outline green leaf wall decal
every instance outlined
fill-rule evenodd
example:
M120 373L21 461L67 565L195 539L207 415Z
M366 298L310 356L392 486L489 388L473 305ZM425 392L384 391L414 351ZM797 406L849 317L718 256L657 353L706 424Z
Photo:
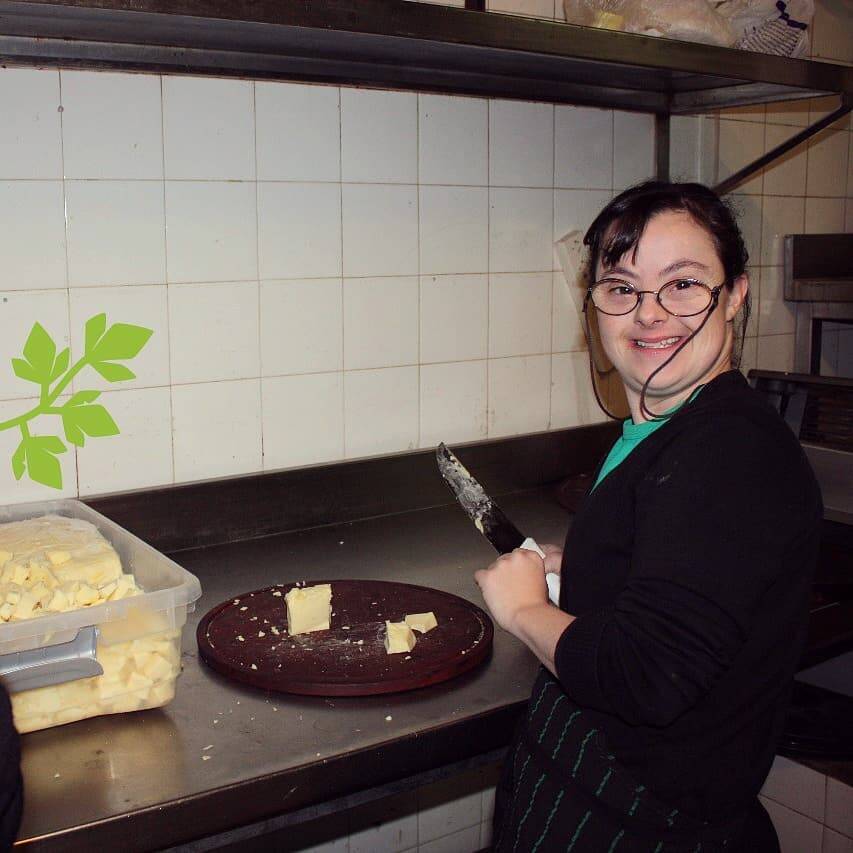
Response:
M25 451L26 467L30 477L35 482L58 489L62 488L62 473L57 454L64 453L67 449L57 436L33 436L25 439Z
M0 431L16 427L20 428L21 440L13 454L11 462L14 476L19 481L26 472L32 481L58 489L62 487L62 469L57 456L68 451L66 446L57 435L32 436L29 431L29 422L41 415L60 415L66 440L75 446L84 447L86 437L105 437L119 434L119 428L105 407L94 403L102 394L98 390L78 390L64 405L56 407L56 401L79 373L88 365L110 383L134 379L136 374L120 362L137 356L153 333L151 329L126 323L116 323L108 327L106 314L101 313L90 318L85 325L85 350L83 356L72 365L70 349L66 347L57 354L56 345L47 331L38 323L34 324L24 345L22 358L12 358L12 370L17 377L41 386L38 405L21 415L0 423Z
M152 331L148 329L123 323L117 323L112 325L97 343L90 353L93 362L112 361L118 359L129 359L136 356L151 336Z

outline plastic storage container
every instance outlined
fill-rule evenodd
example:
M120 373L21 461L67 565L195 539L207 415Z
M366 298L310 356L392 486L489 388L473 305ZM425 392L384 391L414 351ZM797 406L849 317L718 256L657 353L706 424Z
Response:
M0 507L0 524L51 514L81 519L92 523L117 551L124 572L133 574L143 594L71 611L0 624L0 678L10 692L16 727L22 733L99 715L163 706L173 698L180 667L181 631L201 594L199 579L149 545L77 500L59 500Z

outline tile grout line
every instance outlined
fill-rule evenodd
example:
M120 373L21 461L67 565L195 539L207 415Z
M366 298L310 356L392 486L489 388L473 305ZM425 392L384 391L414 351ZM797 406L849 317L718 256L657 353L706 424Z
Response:
M491 168L491 130L493 98L486 98L486 133L485 148L487 195L486 225L487 229L486 278L486 311L485 315L486 331L486 349L485 354L486 370L485 417L483 438L488 438L491 434L492 425L491 406L491 323L492 277L492 243L491 220L492 199Z
M70 236L68 218L67 192L65 170L64 131L64 110L62 90L62 71L57 69L57 83L59 99L58 111L59 115L60 147L60 169L63 211L65 292L66 316L68 327L68 344L71 349L73 340L72 331L69 249ZM79 497L80 493L80 476L78 450L76 446L73 448L74 468L75 495ZM71 391L73 395L76 382L72 382Z
M345 294L345 259L344 255L343 168L343 87L337 86L338 159L339 173L338 178L339 194L340 260L340 298L341 320L340 336L341 344L340 369L341 395L341 447L343 460L348 458L346 412L346 362L345 349L346 345Z
M256 227L255 240L256 273L257 279L254 283L256 287L257 347L258 369L258 393L260 441L260 471L266 471L265 452L264 405L264 371L262 353L262 326L260 272L260 184L258 162L257 92L257 81L251 81L252 121L255 195L255 223Z
M551 136L552 148L552 173L551 202L550 245L550 263L552 270L550 274L548 309L548 328L547 351L549 355L548 407L546 429L551 430L553 421L554 397L554 346L555 302L554 298L555 284L554 262L556 219L556 138L557 106L552 104L552 132ZM555 11L557 0L554 0Z
M164 75L158 75L160 98L161 149L160 151L161 161L163 213L163 235L164 267L166 310L166 326L165 330L167 347L167 366L169 382L169 413L171 482L176 483L175 440L175 424L174 407L172 365L171 304L171 289L169 271L166 176L165 161L165 112L164 108L165 88Z
M417 190L416 197L417 269L417 294L416 315L417 326L416 330L417 342L417 372L416 376L417 388L416 408L417 414L415 447L419 449L422 445L422 417L423 413L422 398L421 347L420 318L420 299L422 264L421 204L420 167L420 115L421 93L414 93L415 113L415 174Z

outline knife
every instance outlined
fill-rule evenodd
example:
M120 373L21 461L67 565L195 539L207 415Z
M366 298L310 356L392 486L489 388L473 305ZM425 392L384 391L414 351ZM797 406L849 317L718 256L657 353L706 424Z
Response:
M454 493L458 501L476 527L500 554L506 554L517 548L523 548L534 551L544 559L545 555L536 542L519 531L454 454L442 443L438 444L436 455L439 471ZM550 571L546 576L549 598L555 605L559 604L560 576Z

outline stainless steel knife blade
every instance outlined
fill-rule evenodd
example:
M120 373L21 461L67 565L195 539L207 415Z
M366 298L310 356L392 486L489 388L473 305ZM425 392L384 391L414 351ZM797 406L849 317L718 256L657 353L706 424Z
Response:
M526 548L539 554L544 560L545 554L531 537L525 537L488 495L480 484L454 454L442 442L436 449L436 457L440 473L475 526L500 554L506 554L517 548ZM549 598L554 605L559 605L560 578L558 574L549 571L546 576Z
M500 554L506 554L521 546L526 538L507 517L460 461L444 444L440 443L437 448L436 455L439 469L443 477L453 491L457 499L474 524Z

